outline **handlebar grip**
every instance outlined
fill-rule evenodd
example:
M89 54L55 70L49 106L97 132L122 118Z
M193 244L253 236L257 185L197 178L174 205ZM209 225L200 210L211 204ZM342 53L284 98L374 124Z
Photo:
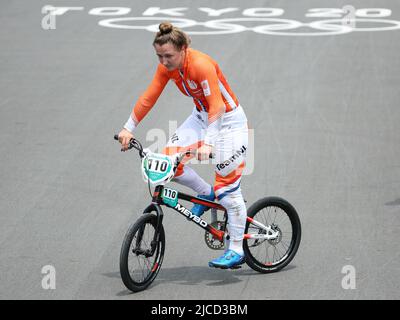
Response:
M117 141L119 140L118 135L119 134L115 134L114 136L114 140L118 140Z

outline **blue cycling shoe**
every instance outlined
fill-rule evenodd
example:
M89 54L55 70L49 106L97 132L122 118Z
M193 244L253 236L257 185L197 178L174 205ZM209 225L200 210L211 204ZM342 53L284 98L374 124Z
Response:
M234 251L232 250L227 250L222 256L213 260L209 262L209 267L212 267L224 269L233 268L233 269L241 267L239 266L245 262L245 257L240 255Z
M205 211L209 210L210 208L200 204L196 204L192 207L191 212L198 217L202 216L203 215ZM214 201L215 199L215 194L213 188L211 188L211 191L209 195L198 195L198 198L205 199L205 200Z

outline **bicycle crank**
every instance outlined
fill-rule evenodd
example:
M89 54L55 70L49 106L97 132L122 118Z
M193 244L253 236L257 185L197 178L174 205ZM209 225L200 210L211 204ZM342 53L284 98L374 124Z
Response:
M206 245L210 248L214 250L220 250L224 249L224 241L220 241L219 239L214 238L214 236L208 231L206 231L205 234L205 239ZM211 223L210 224L210 225L218 230L223 230L224 226L224 222L222 221L215 221Z

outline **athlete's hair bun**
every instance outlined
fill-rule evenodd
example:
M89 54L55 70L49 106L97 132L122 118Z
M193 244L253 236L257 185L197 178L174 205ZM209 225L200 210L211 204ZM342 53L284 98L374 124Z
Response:
M171 23L167 22L164 22L160 24L159 27L160 32L162 35L166 34L171 33L173 29L173 25Z
M172 43L176 49L182 49L183 47L187 48L189 46L191 41L189 37L181 30L167 21L163 21L159 26L159 31L157 33L153 42L153 45L157 44L161 46L167 43Z

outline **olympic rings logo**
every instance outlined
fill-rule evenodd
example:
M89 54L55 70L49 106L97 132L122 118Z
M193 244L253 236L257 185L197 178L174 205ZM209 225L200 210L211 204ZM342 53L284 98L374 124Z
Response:
M307 22L280 18L286 10L279 8L247 8L242 11L242 17L209 20L202 22L183 17L189 8L182 7L176 8L170 8L150 7L141 14L144 16L132 17L125 16L131 12L131 8L125 7L99 7L90 9L88 15L105 17L97 23L102 27L133 30L145 30L151 32L157 32L160 21L169 21L191 35L219 35L249 32L266 35L291 36L321 36L347 34L353 32L400 30L400 21L387 19L393 14L389 8L363 8L357 9L350 5L346 5L342 8L312 8L305 14L306 18L317 18L317 21ZM41 9L44 14L48 13L42 20L42 29L55 29L55 17L72 12L83 11L85 7L60 7L46 6ZM238 11L240 8L225 8L215 9L202 7L197 9L211 17L216 17Z
M171 17L124 17L101 20L98 24L103 27L122 29L139 30L145 30L151 32L157 32L160 21L169 21L190 35L218 35L239 33L249 31L266 35L293 36L320 36L345 34L353 32L382 31L396 30L400 29L400 21L394 20L370 18L363 18L355 17L346 21L342 18L319 20L307 23L289 19L254 17L233 18L219 19L200 22L191 19ZM205 28L209 30L188 30L195 27ZM144 20L152 24L146 25L142 25ZM245 26L252 23L258 24L255 26ZM299 31L300 27L304 30Z

